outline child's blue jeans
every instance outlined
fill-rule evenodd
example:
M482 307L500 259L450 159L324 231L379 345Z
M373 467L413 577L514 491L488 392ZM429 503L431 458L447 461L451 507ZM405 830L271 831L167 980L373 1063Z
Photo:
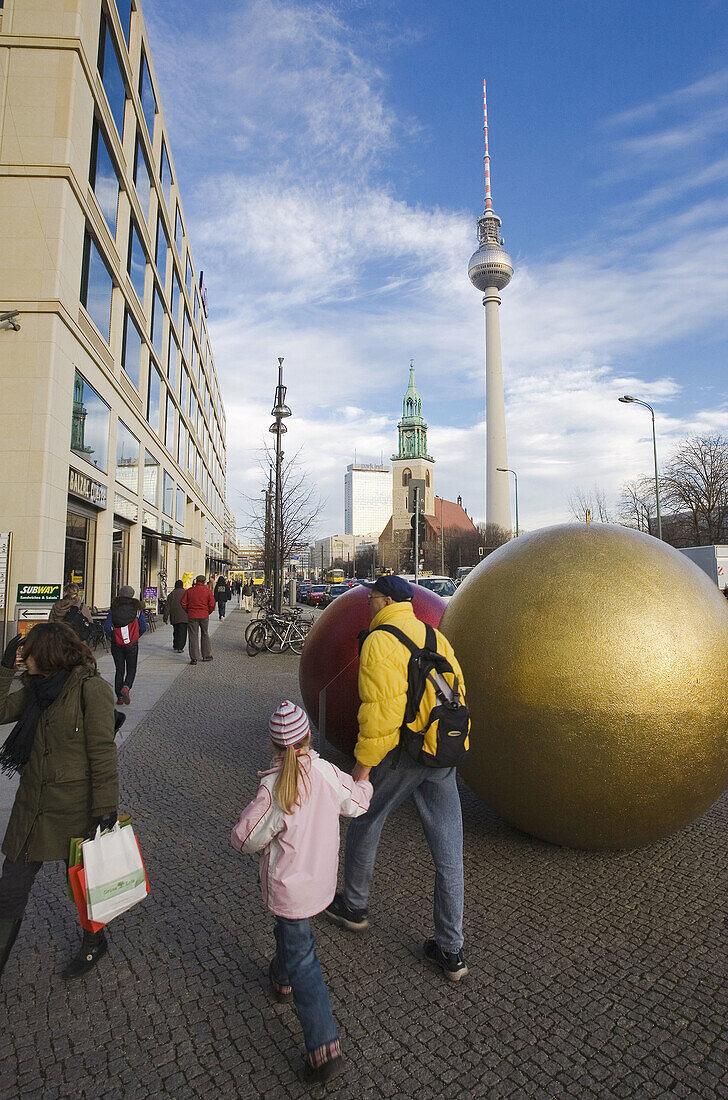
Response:
M291 986L296 1011L303 1030L305 1046L308 1052L316 1050L338 1039L338 1034L331 1010L329 997L315 949L315 942L309 919L290 919L275 915L276 954L272 966L272 979L280 986Z

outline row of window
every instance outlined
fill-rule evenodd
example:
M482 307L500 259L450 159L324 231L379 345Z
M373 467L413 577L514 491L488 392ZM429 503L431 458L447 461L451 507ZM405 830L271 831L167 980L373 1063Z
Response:
M162 337L163 327L161 301L155 300L156 323L152 324L152 342L158 355L166 361L166 377L180 400L180 434L183 429L183 416L189 417L191 431L196 434L211 470L213 485L223 485L224 469L219 457L223 452L223 439L212 408L210 391L205 377L199 370L197 381L201 394L194 389L186 362L181 360L180 350L171 327L168 333L167 356L163 357ZM87 230L85 241L81 291L81 301L102 333L110 334L111 305L114 282L94 239ZM150 425L170 451L174 453L174 416L175 402L154 362L150 357L148 378L147 415ZM123 369L135 386L139 390L142 352L145 342L130 311L126 307L124 316L121 361ZM161 431L162 389L166 398L165 437ZM205 467L195 478L206 487L207 483Z
M182 328L182 342L188 356L205 366L209 363L213 377L212 386L219 406L219 391L212 366L208 340L204 325L200 291L195 285L190 253L184 254L184 230L180 207L177 203L174 220L175 245L185 269L185 283L192 307L193 321L189 318L186 305L180 322L181 291L175 258L172 263L171 314L177 332ZM101 126L97 118L94 124L89 178L112 235L116 238L119 192L123 185ZM123 133L123 113L127 96L119 55L107 14L102 10L99 44L99 70L119 132ZM171 251L160 208L158 216L154 259L157 267L154 288L157 318L155 346L161 359L162 321L163 312L156 277L160 280L165 295L167 286L167 258ZM131 219L127 257L127 268L141 303L144 299L144 284L148 260L139 230ZM140 135L137 130L133 164L133 180L143 209L149 211L149 199L153 189L152 175ZM148 130L152 138L157 105L146 56L142 49L139 80L139 93ZM161 187L168 209L171 209L172 174L166 144L162 139L159 169ZM131 5L121 4L119 14L128 45ZM201 353L197 345L198 336L196 330L194 347L190 347L193 325L199 326Z
M108 447L110 423L110 408L77 370L74 382L74 396L71 435L71 451L101 472L108 473ZM117 428L115 480L135 495L139 492L140 442L120 418ZM221 520L225 511L222 499L215 490L209 475L202 477L204 469L201 456L186 432L181 431L177 457L179 465L188 468L203 489L208 505ZM159 499L159 461L145 449L143 489L143 500L156 507ZM162 512L172 518L172 501L174 494L174 481L167 471L163 471L162 484ZM184 523L184 513L179 508L184 488L177 486L177 509L174 517L178 523ZM167 449L174 455L174 439L170 438ZM174 404L169 421L174 426Z

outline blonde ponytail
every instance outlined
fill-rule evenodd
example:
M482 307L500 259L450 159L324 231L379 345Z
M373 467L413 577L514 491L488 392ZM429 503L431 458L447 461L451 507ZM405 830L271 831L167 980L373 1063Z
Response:
M275 784L274 791L275 796L284 813L289 814L296 805L300 805L302 800L300 785L301 776L303 779L303 787L307 797L309 790L309 784L308 769L301 766L299 758L299 750L305 755L304 745L309 741L307 736L306 741L294 746L287 746L284 751L275 745L282 757L282 765Z

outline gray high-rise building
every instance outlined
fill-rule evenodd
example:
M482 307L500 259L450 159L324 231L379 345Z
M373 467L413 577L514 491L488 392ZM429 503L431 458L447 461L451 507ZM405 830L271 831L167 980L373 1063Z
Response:
M371 464L361 464L356 462L349 465L345 474L344 513L344 531L362 541L376 541L390 518L392 507L392 500L389 468L383 465Z

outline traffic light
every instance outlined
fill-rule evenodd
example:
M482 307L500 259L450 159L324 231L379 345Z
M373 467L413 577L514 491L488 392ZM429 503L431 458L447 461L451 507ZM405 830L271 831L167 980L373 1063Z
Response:
M413 533L412 537L414 542L415 523L417 519L419 520L419 527L418 538L419 544L421 547L425 540L426 530L426 521L425 516L421 511L417 517L414 513L411 518L411 528Z

